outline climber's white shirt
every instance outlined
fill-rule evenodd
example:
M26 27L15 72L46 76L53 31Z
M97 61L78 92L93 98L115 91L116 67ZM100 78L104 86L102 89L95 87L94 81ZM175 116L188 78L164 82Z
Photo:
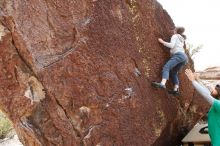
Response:
M185 52L183 47L184 45L184 38L179 34L175 34L171 37L171 41L169 42L164 42L163 45L169 48L170 48L170 53L173 54L180 52L184 52L183 53Z

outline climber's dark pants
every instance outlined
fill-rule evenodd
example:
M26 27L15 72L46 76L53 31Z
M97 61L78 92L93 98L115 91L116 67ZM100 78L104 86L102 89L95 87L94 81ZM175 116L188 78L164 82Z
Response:
M168 61L164 66L162 72L162 77L163 79L167 79L168 81L169 77L169 74L171 74L172 81L174 85L179 85L178 72L188 61L188 58L186 54L181 52L178 52L171 56L171 57Z

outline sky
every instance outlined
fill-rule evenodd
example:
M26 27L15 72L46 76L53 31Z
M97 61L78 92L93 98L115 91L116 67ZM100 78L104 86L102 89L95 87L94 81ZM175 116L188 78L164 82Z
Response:
M181 26L185 27L185 33L187 37L186 42L195 46L203 45L202 49L194 56L195 70L200 71L213 66L220 66L220 0L157 0L170 15L174 22L175 26Z

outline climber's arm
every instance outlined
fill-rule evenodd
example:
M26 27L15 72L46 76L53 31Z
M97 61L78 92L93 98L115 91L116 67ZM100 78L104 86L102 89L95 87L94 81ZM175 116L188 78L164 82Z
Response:
M159 39L157 40L165 46L172 49L172 47L173 49L175 45L178 38L176 35L173 35L170 42L163 41L160 37Z

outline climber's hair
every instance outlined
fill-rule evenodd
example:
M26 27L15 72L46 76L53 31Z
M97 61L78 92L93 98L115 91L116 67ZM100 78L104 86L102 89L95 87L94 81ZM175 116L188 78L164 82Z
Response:
M176 27L175 29L177 34L179 34L185 39L186 39L186 35L182 34L185 32L185 28L183 27Z

